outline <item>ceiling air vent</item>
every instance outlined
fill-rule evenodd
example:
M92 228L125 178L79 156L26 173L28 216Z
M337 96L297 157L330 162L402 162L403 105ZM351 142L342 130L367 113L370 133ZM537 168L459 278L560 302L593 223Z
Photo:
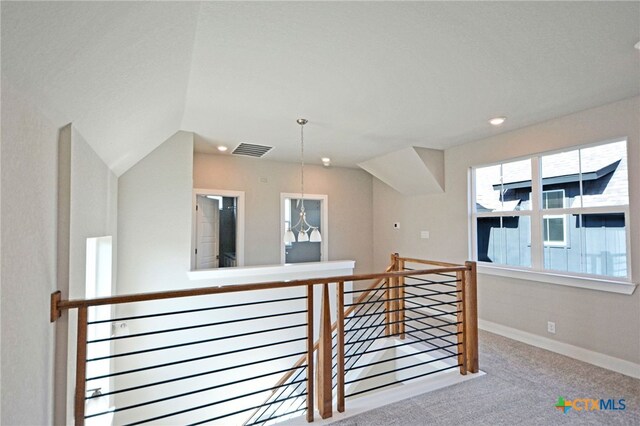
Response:
M269 151L274 147L269 146L252 144L246 143L241 143L233 150L232 154L239 155L249 156L254 157L261 157L265 155Z

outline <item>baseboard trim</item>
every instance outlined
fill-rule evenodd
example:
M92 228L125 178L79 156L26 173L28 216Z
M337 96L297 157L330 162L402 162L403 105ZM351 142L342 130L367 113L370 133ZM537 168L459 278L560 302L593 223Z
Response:
M537 335L485 320L479 319L478 324L480 329L547 350L572 358L623 374L635 378L640 379L640 365L632 362L607 355Z

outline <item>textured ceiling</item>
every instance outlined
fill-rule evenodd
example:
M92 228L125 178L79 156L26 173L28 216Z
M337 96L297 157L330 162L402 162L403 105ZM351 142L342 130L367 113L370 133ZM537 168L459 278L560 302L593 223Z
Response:
M33 99L61 124L72 121L107 164L119 175L179 129L196 132L198 150L205 151L220 143L232 148L241 142L275 146L264 158L296 162L298 155L299 131L295 118L310 119L305 132L307 160L320 164L320 156L331 156L333 165L353 167L360 162L410 146L440 149L639 94L640 90L640 52L632 47L640 40L640 2L300 2L84 2L2 2L2 76ZM490 128L486 119L498 115L509 116L502 128Z

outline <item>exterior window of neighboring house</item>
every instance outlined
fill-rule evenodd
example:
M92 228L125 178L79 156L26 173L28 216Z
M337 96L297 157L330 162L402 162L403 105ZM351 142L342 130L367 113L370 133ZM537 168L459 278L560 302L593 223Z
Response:
M551 216L546 216L543 220L543 237L545 245L567 245L566 234L566 215L553 215ZM543 191L543 209L556 208L564 208L564 189L559 190Z
M473 167L471 197L473 201L471 218L472 238L471 248L476 260L482 263L540 272L558 271L571 276L596 276L615 277L630 282L629 234L627 224L629 213L626 140L581 147L567 151L547 153L494 165Z

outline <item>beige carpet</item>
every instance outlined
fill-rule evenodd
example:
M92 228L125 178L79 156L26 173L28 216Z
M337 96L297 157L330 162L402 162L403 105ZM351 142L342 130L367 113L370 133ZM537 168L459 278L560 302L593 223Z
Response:
M579 361L486 332L480 331L480 367L487 375L476 379L386 406L333 423L340 426L391 425L562 425L640 425L640 380L635 379ZM627 405L625 411L595 411L579 412L572 409L566 414L554 407L559 396L569 400L576 398L610 399L624 399Z

